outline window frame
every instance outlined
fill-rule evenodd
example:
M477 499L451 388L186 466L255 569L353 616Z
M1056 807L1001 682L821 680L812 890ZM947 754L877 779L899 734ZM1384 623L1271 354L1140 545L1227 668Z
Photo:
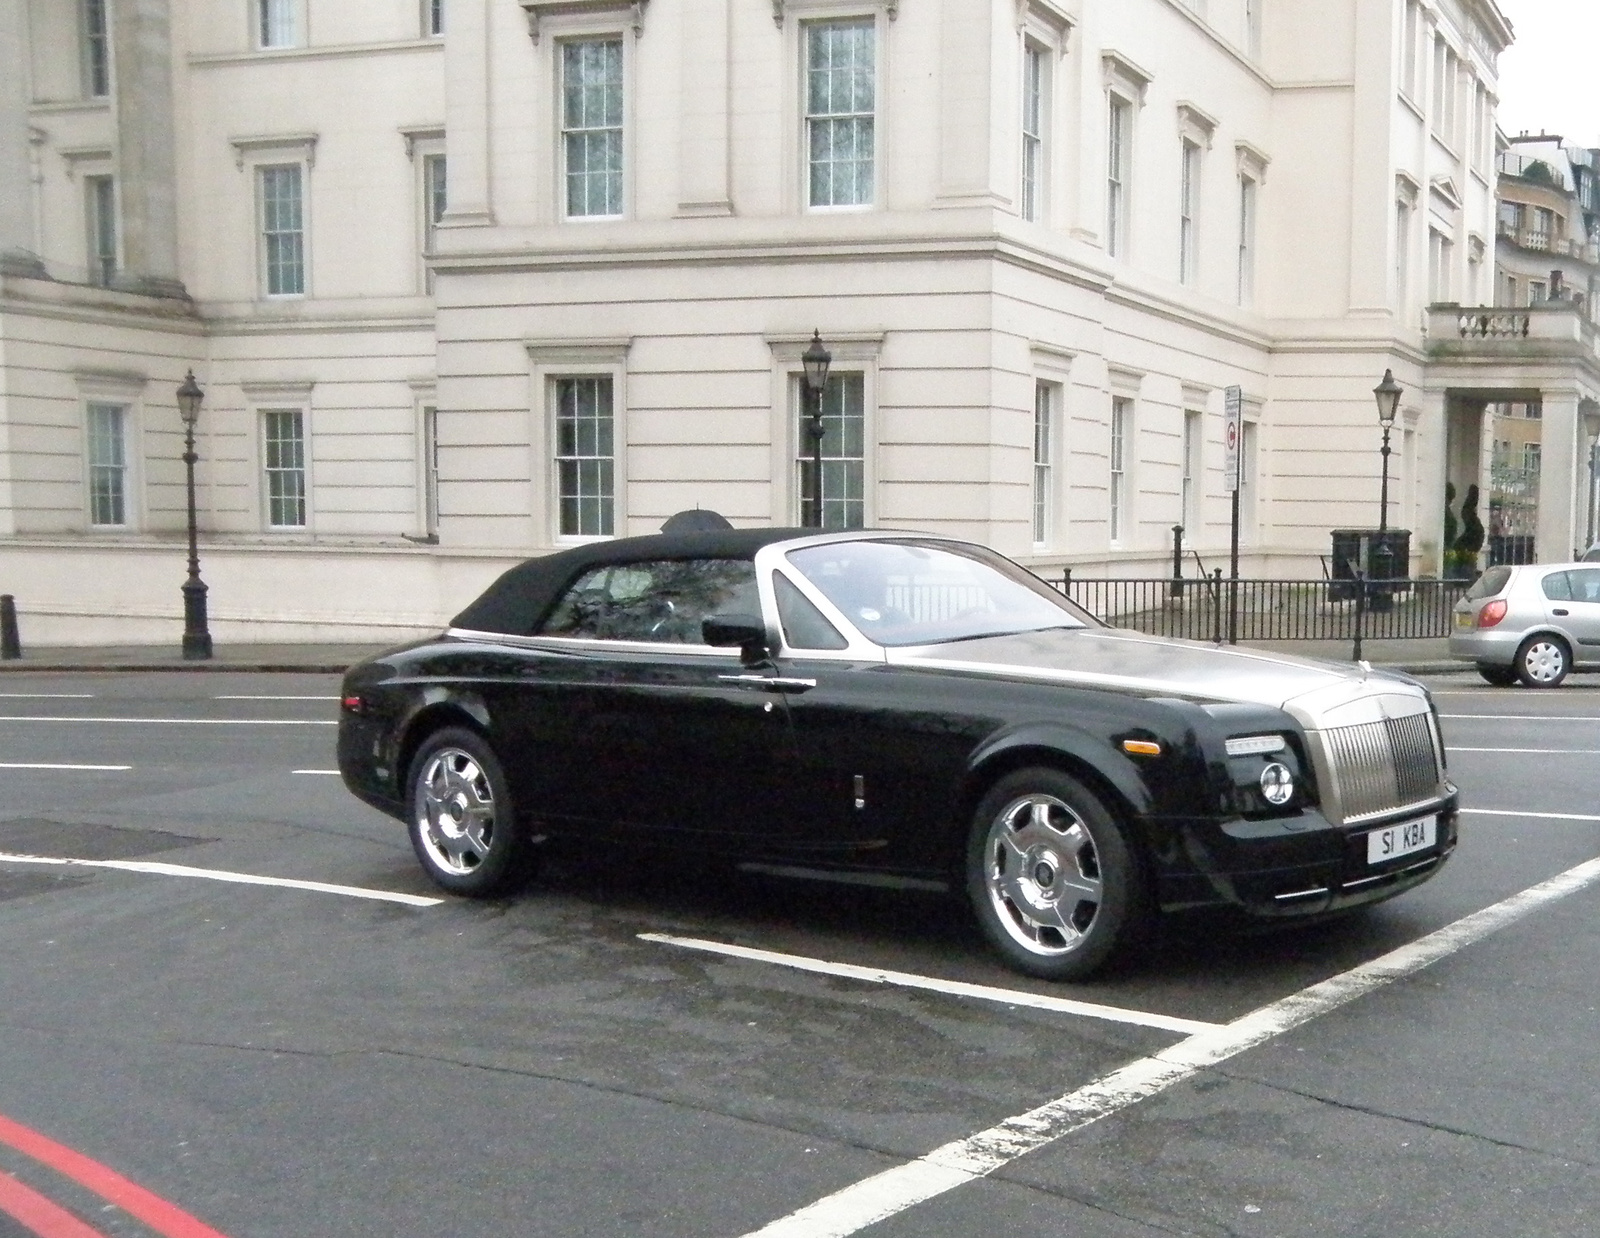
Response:
M1105 220L1107 257L1126 260L1129 245L1129 216L1131 212L1131 175L1134 116L1134 102L1115 89L1107 91L1106 134L1106 213Z
M90 284L100 287L111 287L122 266L121 257L122 230L119 225L117 184L113 173L86 174L82 179L85 215L86 264ZM109 238L109 254L104 246Z
M1063 395L1063 384L1043 378L1034 378L1033 453L1031 479L1031 542L1035 551L1047 551L1055 541L1056 521L1056 479Z
M133 426L133 403L125 398L116 398L101 394L88 396L83 400L84 424L84 440L83 461L85 488L86 527L91 533L135 531L139 523L135 516L136 507L132 484L134 452L129 449ZM97 464L95 460L95 421L97 412L113 412L116 416L117 442L122 458L119 464ZM96 471L103 469L115 469L122 519L105 521L96 519Z
M619 452L616 383L610 372L588 373L577 370L548 376L547 405L550 411L550 455L549 488L553 510L553 528L557 544L576 544L614 539L618 536L617 499L617 463ZM562 409L561 390L564 383L592 383L603 385L609 401L604 417L609 424L610 454L574 452L567 456L560 451ZM610 494L601 494L600 501L609 504L610 530L583 531L581 517L576 532L562 528L565 493L562 487L562 464L569 461L581 464L587 461L609 462ZM574 497L581 504L585 498L581 487Z
M800 433L804 372L801 356L813 337L810 331L765 335L771 355L770 386L771 391L769 520L776 526L795 525L802 508L797 461L806 444ZM863 459L862 492L864 525L871 528L879 522L879 466L880 356L885 336L883 332L841 332L830 334L824 342L832 354L830 373L861 372L863 376Z
M435 149L420 149L417 156L419 187L418 199L422 265L422 292L431 295L435 289L435 276L429 260L436 255L438 227L448 206L448 155L440 142Z
M1019 216L1026 221L1044 223L1048 221L1050 198L1050 159L1053 49L1028 32L1022 39L1021 112L1021 142L1019 172Z
M1133 471L1130 456L1136 456L1136 451L1131 451L1136 440L1137 398L1132 394L1121 390L1112 392L1108 426L1109 438L1107 459L1108 475L1108 545L1114 550L1130 548L1133 540L1128 537L1132 504L1130 498Z
M257 284L257 299L275 301L307 299L311 296L310 158L303 157L283 159L265 158L251 164L254 207ZM271 248L267 226L267 174L291 169L296 171L299 191L298 202L299 226L299 286L297 290L273 292L271 288Z
M603 24L563 31L550 40L552 65L555 174L554 189L555 218L564 223L588 224L622 220L630 216L632 205L631 171L634 163L632 137L631 112L634 87L632 63L633 53L632 41L620 24ZM612 126L568 130L566 104L566 49L580 44L612 44L619 46L620 98L620 123L614 128L618 134L618 210L613 213L574 214L570 211L568 133L611 131Z
M253 406L258 464L256 475L260 495L259 516L263 532L274 535L307 535L313 531L312 444L310 407L302 402L269 399ZM269 445L269 417L292 416L298 420L299 468L273 467ZM299 507L302 520L298 523L278 523L274 522L272 477L274 473L298 473L300 481Z
M1200 231L1204 157L1202 144L1188 136L1181 136L1180 141L1179 213L1179 282L1191 287L1199 283Z
M586 338L562 340L530 339L524 342L529 359L531 392L530 465L535 501L530 512L530 534L533 545L557 547L607 540L628 535L628 358L632 337ZM600 536L567 535L560 533L559 486L556 458L558 409L555 395L557 379L609 377L612 391L612 535Z
M148 512L145 492L144 429L146 418L144 395L149 380L142 374L84 370L76 374L78 421L82 530L93 536L121 536L140 533L146 526ZM115 406L122 410L124 522L120 524L101 525L94 522L91 463L91 409L93 405Z
M1192 539L1202 526L1205 491L1204 453L1205 415L1202 409L1186 407L1182 411L1182 436L1180 444L1180 499L1179 522L1184 528L1186 536Z
M447 0L419 0L420 31L423 38L443 38L445 34L446 15L445 11Z
M819 214L860 212L878 209L882 206L885 175L883 148L887 134L882 123L886 81L884 69L886 46L885 24L875 9L854 7L807 12L796 24L798 53L796 77L798 137L799 198L803 212ZM811 70L811 37L813 31L825 26L863 26L872 32L872 109L870 114L855 112L817 113L819 119L838 120L870 118L872 131L871 193L865 201L812 203L813 163L811 157L811 123L809 77Z
M86 99L109 99L112 87L112 51L109 21L109 0L81 0L78 6L80 70L82 95Z
M251 0L250 8L251 34L249 46L256 51L279 51L307 46L306 32L307 18L305 0ZM281 11L291 25L288 38L282 41L268 41L271 18L274 9Z

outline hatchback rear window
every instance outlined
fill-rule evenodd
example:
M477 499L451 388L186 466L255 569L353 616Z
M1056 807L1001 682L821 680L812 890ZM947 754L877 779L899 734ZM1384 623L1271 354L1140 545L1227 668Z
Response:
M1507 566L1491 568L1484 573L1470 586L1465 595L1467 600L1478 600L1496 595L1503 591L1511 576L1511 568Z

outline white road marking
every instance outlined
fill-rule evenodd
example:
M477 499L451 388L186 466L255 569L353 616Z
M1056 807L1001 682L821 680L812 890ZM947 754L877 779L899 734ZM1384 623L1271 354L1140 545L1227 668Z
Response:
M1600 755L1600 749L1554 749L1520 748L1461 747L1446 744L1447 751L1453 753L1494 753L1548 755Z
M1502 721L1519 720L1549 722L1600 722L1600 717L1592 716L1510 714L1465 714L1461 715L1449 714L1440 714L1440 718L1455 720L1483 720Z
M1077 1090L964 1139L944 1145L915 1160L864 1179L744 1236L755 1238L841 1238L995 1171L1026 1154L1161 1092L1214 1065L1264 1043L1386 985L1409 976L1549 904L1600 880L1600 860L1595 858L1362 965L1251 1012L1220 1028L1195 1034L1166 1049L1107 1074Z
M1600 815L1536 812L1516 810L1503 810L1467 808L1457 810L1464 814L1519 817L1546 819L1600 822Z
M335 776L339 775L340 771L336 769L297 769L292 771L293 774L302 775L331 775Z
M1221 1025L1026 992L948 980L883 969L841 963L699 939L652 933L641 933L642 940L857 980L936 992L1190 1034L1219 1030Z
M0 715L0 722L106 724L214 725L313 726L338 726L338 721L334 719L233 719L116 717L22 716Z
M0 699L93 699L95 694L85 693L18 693L0 692Z
M341 697L324 695L215 695L210 699L219 700L269 701L275 700L298 701L338 701Z
M132 769L131 765L72 764L60 763L22 763L0 762L0 769L78 771L128 771Z
M9 863L102 868L137 873L201 878L239 884L269 886L332 894L361 899L392 902L421 907L440 905L444 899L357 887L171 864L159 862L123 860L95 860L10 853L0 853L0 863Z

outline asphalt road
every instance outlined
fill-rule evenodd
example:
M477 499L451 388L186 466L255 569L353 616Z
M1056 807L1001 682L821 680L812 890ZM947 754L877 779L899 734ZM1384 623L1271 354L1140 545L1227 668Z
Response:
M966 1235L1593 1236L1599 1199L1600 883L1548 889L1512 919L1502 902L1600 856L1600 678L1549 692L1486 689L1466 675L1433 680L1467 814L1458 853L1437 880L1350 923L1286 935L1172 934L1141 968L1086 986L1057 987L1021 980L992 961L958 903L933 893L838 887L663 865L626 849L558 857L524 896L486 904L376 900L361 892L432 898L399 825L355 802L331 774L337 682L327 676L204 674L4 675L0 690L0 853L103 861L129 868L0 861L0 1236L500 1238L510 1235L744 1235L811 1207L772 1234ZM711 942L1006 991L979 996L804 970L775 959L730 957L659 938ZM345 892L219 880L184 869L350 887ZM1028 995L1115 1007L1111 1012L1028 1006ZM1062 1096L1070 1102L992 1131Z

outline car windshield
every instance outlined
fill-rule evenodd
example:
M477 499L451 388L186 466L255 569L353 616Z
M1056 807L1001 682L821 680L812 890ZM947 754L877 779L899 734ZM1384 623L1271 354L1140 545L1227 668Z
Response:
M1465 599L1469 601L1475 601L1498 594L1504 589L1511 575L1511 569L1507 566L1489 568L1466 590Z
M1097 621L1050 586L997 554L975 546L908 540L860 540L812 546L790 551L787 559L865 635L883 646L924 645L1044 629L1098 626Z

